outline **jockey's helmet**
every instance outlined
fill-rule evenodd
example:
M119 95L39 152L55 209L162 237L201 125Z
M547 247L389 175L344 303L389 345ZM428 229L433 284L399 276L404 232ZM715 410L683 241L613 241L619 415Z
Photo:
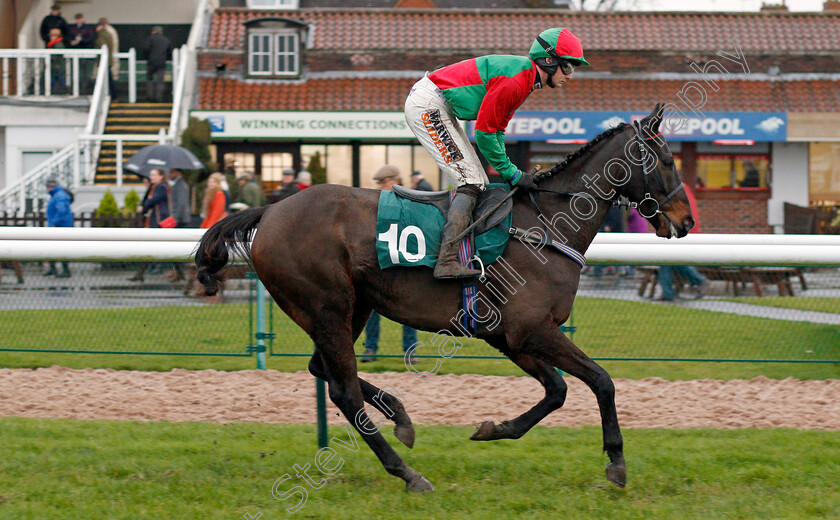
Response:
M564 67L563 73L570 74L575 65L590 65L584 57L581 42L570 30L563 28L551 28L540 33L536 38L530 49L529 56L538 66L553 76L559 65L565 61L572 66L568 68ZM554 59L554 63L548 64L545 60L550 57Z

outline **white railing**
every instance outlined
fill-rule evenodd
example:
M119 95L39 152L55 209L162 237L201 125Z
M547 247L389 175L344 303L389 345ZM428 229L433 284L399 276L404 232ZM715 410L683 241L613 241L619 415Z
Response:
M129 103L136 103L137 93L137 57L135 48L130 48L128 52L121 52L115 53L115 57L118 59L127 61L128 81L128 99ZM115 82L119 80L119 78L115 78Z
M666 240L643 234L623 234L621 243L614 242L613 238L604 239L600 234L586 253L590 263L624 264L749 265L840 266L840 237L821 235L716 235L710 234L678 240ZM205 230L177 229L30 228L0 227L0 260L46 260L107 261L142 260L153 261L186 260L191 258L197 242Z
M179 144L181 131L186 127L189 116L189 111L192 106L197 87L197 54L196 50L204 33L207 19L208 0L197 0L196 5L196 10L187 43L179 50L177 68L173 68L173 108L170 121L169 136L173 143Z
M189 74L190 65L193 61L192 57L193 53L185 45L180 48L178 55L178 62L177 73L173 77L173 102L168 135L173 142L178 143L180 131L181 111L183 105L184 107L187 79L187 75L195 76L195 74Z
M2 96L22 98L27 97L78 97L82 94L82 87L86 87L87 79L92 79L95 61L99 59L103 50L89 49L0 49L0 63L2 63ZM15 93L12 92L12 70L14 70Z
M0 211L8 213L22 213L28 211L38 211L43 202L47 197L45 182L48 177L55 176L62 186L78 186L81 180L80 175L82 166L80 145L77 141L62 149L45 162L32 169L14 184L0 191ZM27 201L31 201L28 208Z
M149 142L156 141L160 144L166 144L170 142L168 136L162 128L158 134L85 134L79 137L79 142L83 143L83 147L88 146L92 149L99 149L102 142L116 142L116 175L117 186L122 186L124 173L123 146L125 142ZM90 168L86 171L94 173L97 162L93 161ZM92 176L89 178L85 178L86 183L93 180Z

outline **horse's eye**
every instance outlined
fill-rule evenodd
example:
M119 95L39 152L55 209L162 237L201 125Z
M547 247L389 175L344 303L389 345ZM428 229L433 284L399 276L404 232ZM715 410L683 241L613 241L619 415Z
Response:
M662 162L664 166L669 168L675 165L672 159L670 158L664 158L662 161Z

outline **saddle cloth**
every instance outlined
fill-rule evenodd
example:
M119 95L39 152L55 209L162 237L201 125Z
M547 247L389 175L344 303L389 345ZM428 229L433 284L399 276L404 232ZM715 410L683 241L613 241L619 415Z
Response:
M428 192L411 190L395 185L393 191L381 191L378 205L376 246L380 268L420 266L434 267L439 252L442 229L445 223L450 201L450 191ZM512 199L508 200L475 229L475 251L485 266L495 262L505 251L510 235ZM487 212L506 196L510 189L507 184L490 184L480 197L473 214L473 221Z

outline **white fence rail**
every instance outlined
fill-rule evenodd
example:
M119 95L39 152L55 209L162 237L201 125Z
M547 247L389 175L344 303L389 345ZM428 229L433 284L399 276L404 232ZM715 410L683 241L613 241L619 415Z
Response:
M0 49L0 63L2 63L2 96L31 97L70 96L77 97L84 94L83 89L93 84L95 66L103 53L104 49ZM14 75L14 94L12 90L12 79Z
M669 241L646 235L624 234L622 243L609 243L616 238L599 236L586 254L590 263L629 264L743 265L840 266L840 238L835 236L811 235L782 236L772 235L703 235L701 239L685 239L683 244L673 239ZM191 258L197 242L204 230L67 228L63 229L0 227L0 260L40 260L59 259L81 261L185 261ZM543 254L556 254L544 249ZM737 238L741 243L733 243Z

